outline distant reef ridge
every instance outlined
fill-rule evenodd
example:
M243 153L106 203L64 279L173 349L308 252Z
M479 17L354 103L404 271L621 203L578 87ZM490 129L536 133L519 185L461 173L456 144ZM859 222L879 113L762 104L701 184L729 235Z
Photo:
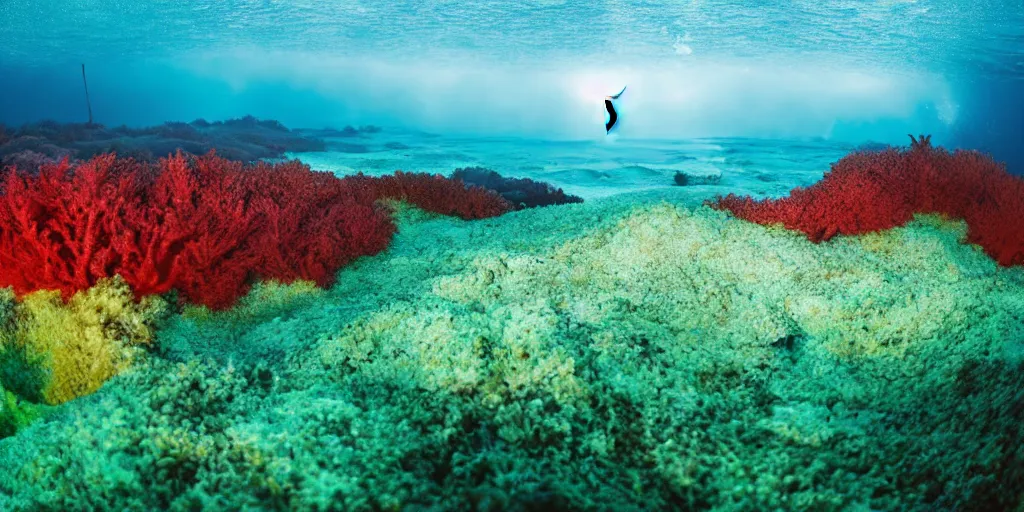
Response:
M152 162L180 150L195 154L204 154L212 150L226 159L250 162L264 159L283 158L286 152L301 152L324 151L327 147L322 139L302 134L289 129L276 120L260 120L250 115L242 118L211 122L201 119L190 122L168 122L153 127L135 128L126 126L110 127L94 123L62 123L46 120L15 127L0 125L0 167L14 166L24 169L34 169L45 163L54 163L66 158L73 160L86 160L100 154L115 152L119 155L142 161Z

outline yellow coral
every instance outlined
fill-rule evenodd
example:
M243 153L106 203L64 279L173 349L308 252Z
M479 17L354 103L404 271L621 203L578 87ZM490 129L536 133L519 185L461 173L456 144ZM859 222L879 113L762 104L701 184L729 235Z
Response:
M241 322L251 322L279 315L305 302L323 295L324 290L318 287L315 282L307 280L297 280L290 283L284 283L272 280L257 282L248 294L241 298L233 308L220 312L213 312L204 306L194 305L189 305L184 308L182 314L185 318L198 321L212 321L218 323L222 323L226 321Z
M78 293L65 304L57 291L39 291L26 296L14 306L13 320L0 337L0 341L6 351L21 353L24 360L39 363L43 368L38 394L46 403L57 404L94 392L107 380L121 371L130 363L137 347L151 343L153 336L153 323L166 309L167 303L158 297L148 297L139 302L135 301L130 287L119 277L102 281L92 288Z

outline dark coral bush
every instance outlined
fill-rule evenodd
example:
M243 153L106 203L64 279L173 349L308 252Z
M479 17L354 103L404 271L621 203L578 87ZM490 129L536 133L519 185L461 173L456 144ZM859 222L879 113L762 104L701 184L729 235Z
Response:
M557 188L547 183L539 182L526 178L507 178L492 170L480 167L457 168L450 177L455 180L460 180L469 185L483 187L497 192L518 209L539 207L562 204L582 203L583 199L577 196L565 194L561 188Z
M807 188L794 188L786 198L757 200L731 194L709 203L714 207L728 210L740 218L761 224L782 224L788 229L803 231L810 240L817 242L828 240L837 235L852 235L887 229L905 224L917 213L937 213L966 221L968 228L968 242L978 244L997 262L1006 266L1024 264L1024 179L1010 174L989 156L973 151L949 151L931 146L929 138L923 137L906 150L891 148L882 150L854 152L835 163L821 181Z
M66 155L73 159L88 159L104 153L115 152L122 156L129 155L155 163L159 157L179 150L200 155L214 149L222 156L235 160L254 161L266 158L282 158L287 151L323 151L326 147L323 140L292 131L273 120L259 120L250 116L211 123L201 120L190 123L170 122L155 126L138 128L124 126L110 127L94 123L62 123L46 120L13 128L0 127L0 162L4 162L11 154L29 150L49 156L58 161Z

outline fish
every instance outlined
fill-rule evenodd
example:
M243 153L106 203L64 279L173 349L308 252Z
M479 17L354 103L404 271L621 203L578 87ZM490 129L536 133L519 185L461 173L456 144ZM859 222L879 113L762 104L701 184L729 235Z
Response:
M617 99L623 94L626 89L625 85L617 94L606 96L604 101L606 110L608 114L608 118L606 122L606 133L610 133L611 130L615 125L618 119L618 115L612 102L612 100Z

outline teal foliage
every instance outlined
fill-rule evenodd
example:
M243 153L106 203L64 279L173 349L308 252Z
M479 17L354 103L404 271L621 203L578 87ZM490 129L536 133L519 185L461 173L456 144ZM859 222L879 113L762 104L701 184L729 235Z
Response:
M19 437L0 442L0 510L737 510L913 510L1018 510L1024 502L1024 300L1024 272L996 268L984 255L960 246L957 233L922 223L887 234L815 245L797 236L665 207L616 219L589 236L577 237L579 218L529 209L510 216L532 217L529 230L503 219L466 228L449 219L409 219L390 252L347 269L334 288L309 296L269 287L254 309L212 314L192 310L157 333L154 343L176 346L113 378L95 394L65 403L60 420L38 423ZM598 201L570 208L601 213ZM512 240L493 252L477 247ZM543 237L556 249L535 249ZM479 253L457 246L464 237Z
M42 356L30 354L24 347L12 346L0 346L0 384L10 392L23 399L42 404L43 400L42 391L49 380L46 368L42 361Z
M44 416L47 407L27 402L20 401L16 395L6 390L0 384L0 439L13 436L36 420Z
M22 346L12 343L15 329L17 303L12 288L0 289L0 389L4 389L23 399L38 403L42 402L42 391L48 378L45 372L45 366L41 364L41 356L31 354Z

